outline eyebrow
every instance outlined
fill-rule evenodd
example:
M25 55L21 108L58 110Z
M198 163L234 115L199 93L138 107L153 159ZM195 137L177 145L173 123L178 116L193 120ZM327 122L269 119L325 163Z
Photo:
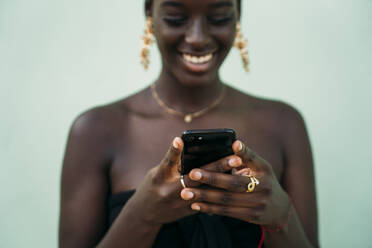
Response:
M211 3L209 6L212 8L232 7L233 3L230 1L221 1L219 2ZM163 7L183 7L185 6L181 3L173 1L165 1L160 5Z
M165 1L160 5L163 7L168 7L166 6L171 7L184 7L184 5L178 2L172 1Z
M211 3L210 6L212 8L217 8L228 7L232 7L233 5L234 4L230 1L219 1L221 2Z

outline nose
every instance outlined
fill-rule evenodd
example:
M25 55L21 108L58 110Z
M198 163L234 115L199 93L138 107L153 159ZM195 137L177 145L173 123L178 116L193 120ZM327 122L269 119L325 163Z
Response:
M208 32L208 27L207 29L205 22L204 24L202 18L195 18L197 19L193 20L185 35L185 39L186 43L190 45L193 49L198 50L202 50L210 41L210 36Z

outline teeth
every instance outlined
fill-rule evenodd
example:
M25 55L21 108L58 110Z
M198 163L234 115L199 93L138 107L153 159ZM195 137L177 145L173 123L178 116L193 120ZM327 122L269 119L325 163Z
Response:
M187 54L183 54L183 58L187 61L195 64L200 64L208 62L212 59L213 55L213 54L209 53L211 54L208 54L204 56L199 56L201 57L194 56Z

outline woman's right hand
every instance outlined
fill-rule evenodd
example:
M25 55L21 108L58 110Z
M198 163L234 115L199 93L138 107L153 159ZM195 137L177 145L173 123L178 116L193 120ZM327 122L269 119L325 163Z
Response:
M191 203L183 200L180 195L183 188L180 182L180 172L181 156L183 148L183 140L177 136L173 141L168 151L160 164L149 171L141 184L137 189L136 192L126 205L126 209L130 208L130 211L147 224L160 225L171 222L195 213L190 207ZM203 169L218 172L224 172L229 171L233 168L241 165L241 161L239 157L235 156L230 156L209 164L202 167ZM194 182L185 177L187 187L197 187L200 183Z

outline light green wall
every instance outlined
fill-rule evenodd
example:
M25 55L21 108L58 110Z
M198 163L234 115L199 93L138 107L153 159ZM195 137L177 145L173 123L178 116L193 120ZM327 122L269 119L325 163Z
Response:
M144 26L142 6L143 1L111 0L67 0L61 1L39 0L0 0L0 162L1 166L0 181L0 247L56 247L61 162L69 126L77 115L88 108L124 97L147 85L155 78L160 67L158 54L154 50L150 72L144 73L138 62L140 43L139 39ZM233 51L222 69L223 78L236 87L254 94L284 100L296 106L303 114L307 122L315 155L318 198L319 202L321 243L323 247L372 247L370 229L372 198L370 193L372 170L372 137L371 84L372 0L318 0L306 1L284 0L251 1L244 0L243 30L250 42L251 73L247 74L243 71L237 51Z

